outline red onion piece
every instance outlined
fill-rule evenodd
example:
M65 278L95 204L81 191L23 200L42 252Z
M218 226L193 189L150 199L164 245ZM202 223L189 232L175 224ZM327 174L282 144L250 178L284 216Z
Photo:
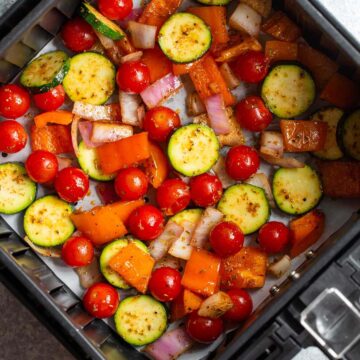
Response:
M231 129L225 105L222 97L219 93L210 97L206 98L204 102L208 115L211 127L217 135L224 134L228 134L231 130Z
M194 342L187 334L183 326L167 332L163 335L156 341L146 347L144 351L150 355L154 360L173 360L180 356L181 354L185 352L192 346Z
M123 63L133 61L140 60L143 54L143 52L141 51L137 51L132 53L131 53L122 57L120 62L123 64Z
M124 138L129 137L133 135L133 130L132 126L128 125L119 124L113 123L97 122L92 124L92 130L90 136L90 140L93 144L97 144L110 142L114 142Z
M96 105L88 104L81 102L75 102L73 108L72 113L84 119L95 121L100 121L98 120L107 121L119 121L118 104L100 105Z
M138 110L141 106L141 97L137 94L132 94L121 91L119 91L119 100L121 112L122 122L129 125L141 127L142 123L142 119L140 119L139 112Z
M72 165L73 159L64 157L58 156L57 155L58 165L58 171L60 171L65 168L73 166Z
M154 48L156 40L157 27L156 26L144 24L133 21L129 21L128 26L128 30L131 36L131 39L134 46L139 49L149 49Z
M144 102L148 108L152 108L158 105L183 86L180 77L174 75L170 73L158 80L144 90L140 95Z
M142 6L141 8L133 8L131 12L126 18L122 20L117 22L120 26L122 28L126 28L130 20L131 21L135 21L139 18L143 11L143 10Z
M284 149L283 138L281 133L280 132L272 131L264 131L261 133L260 142L260 153L266 155L277 158L281 158L283 155Z
M92 122L90 121L83 121L79 123L78 127L82 138L87 148L95 148L103 144L91 141L91 134L93 126Z

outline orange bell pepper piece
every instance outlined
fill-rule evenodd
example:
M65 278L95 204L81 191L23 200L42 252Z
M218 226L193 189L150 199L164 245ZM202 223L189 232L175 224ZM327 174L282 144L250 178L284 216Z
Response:
M71 112L63 110L58 110L56 111L51 111L42 113L34 117L34 121L37 127L41 128L46 126L48 123L52 123L62 125L68 125L72 122L73 118L73 114Z
M43 150L51 152L55 154L73 153L74 152L71 138L71 134L69 126L61 125L47 125L40 128L33 124L31 127L30 133L31 145L32 151Z
M265 47L265 55L270 61L272 63L279 61L290 61L297 60L298 56L298 44L289 42L275 40L271 40L266 42Z
M115 271L122 276L127 283L137 289L139 292L144 293L146 292L149 280L151 276L152 270L155 264L155 260L148 253L141 249L133 243L131 243L120 250L115 256L110 259L109 264L110 268Z
M157 46L152 49L147 49L143 51L143 55L141 61L148 66L150 74L150 82L152 83L162 78L166 75L172 71L172 64L168 58L163 53L158 46Z
M194 249L191 254L190 259L187 261L181 284L186 288L200 295L209 296L218 291L220 280L220 270L221 260L215 255L205 250L199 249Z
M180 294L171 304L171 320L174 321L178 320L182 318L188 314L194 311L199 309L201 304L204 301L201 297L186 289L184 289Z
M160 147L160 146L155 143L150 141L149 144L150 157L146 160L145 160L143 164L145 172L148 178L151 185L156 189L164 182L168 175L170 167L166 156Z
M130 166L149 158L150 154L148 136L147 132L144 132L122 139L118 141L102 145L97 148L97 153L99 161L99 165L105 174L110 174L122 169Z
M327 132L327 124L321 121L297 120L280 120L280 126L284 142L284 147L285 151L292 152L301 152L318 151L323 149L325 145Z
M292 258L298 256L312 245L319 239L323 232L325 223L325 217L324 213L319 210L315 209L301 217L290 221L289 227L290 229L290 237L291 247L290 254Z
M201 59L200 59L193 62L184 64L179 64L173 63L172 66L172 71L174 75L181 75L188 74L193 67L201 61Z

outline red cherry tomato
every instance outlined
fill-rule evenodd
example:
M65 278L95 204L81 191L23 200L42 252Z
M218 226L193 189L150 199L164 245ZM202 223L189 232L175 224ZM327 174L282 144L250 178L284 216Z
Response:
M106 318L110 317L114 315L118 307L119 303L119 297L118 293L114 287L106 283L100 283L95 284L88 288L83 298L83 304L87 312L93 316L97 318Z
M156 196L156 200L161 210L167 215L173 215L186 208L190 201L190 190L188 185L180 179L169 179L164 181L162 185L158 188Z
M148 180L145 174L139 169L135 167L129 167L131 168L124 169L119 172L115 180L115 190L118 196L123 200L135 200L141 197L146 194L148 187Z
M148 66L140 61L130 61L126 62L119 67L116 78L117 83L120 89L124 91L134 93L138 93L142 92L145 88L149 86L150 82L150 72Z
M132 0L99 0L98 5L100 12L105 16L111 20L122 20L128 16L131 12L133 5L133 4Z
M17 122L13 120L6 120L0 122L0 152L9 153L14 153L18 152L24 148L27 142L27 134L23 126Z
M165 142L169 136L176 128L180 127L181 124L179 116L176 112L169 108L163 106L159 106L151 109L147 112L144 119L143 124L144 129L148 132L150 138L156 141L161 142Z
M252 312L253 306L252 300L249 294L245 290L241 289L234 289L227 292L230 297L233 303L233 307L224 314L223 317L224 319L232 321L240 322L244 320L249 317Z
M23 116L29 109L30 105L30 97L28 92L23 88L17 85L13 84L8 84L0 87L0 116L1 116L13 119Z
M242 80L249 83L257 83L264 79L268 72L269 67L269 63L265 56L262 52L254 51L248 51L238 57L235 61L233 65L233 69L236 75Z
M36 182L41 183L46 183L54 180L58 170L58 161L56 156L49 151L37 150L30 154L25 163L26 170L30 178Z
M155 270L152 274L149 283L149 289L152 295L158 300L164 302L171 301L175 299L179 295L181 291L181 275L179 271L170 267L163 267Z
M243 246L244 240L244 235L240 229L235 223L225 221L218 224L211 230L210 235L210 243L215 252L221 257L225 258L235 254L240 251Z
M61 36L64 43L66 47L72 51L76 52L80 52L88 50L94 45L97 39L96 35L94 31L91 26L84 19L80 18L75 18L68 21L63 27L61 31Z
M59 196L64 200L68 202L76 202L80 200L85 197L88 192L89 188L89 180L87 175L81 170L77 168L73 167L67 167L60 171L57 175L55 179L55 188Z
M223 330L223 320L220 318L215 318L215 319L204 317L199 316L195 310L189 316L186 321L186 331L191 338L200 343L210 343L214 341L222 334Z
M191 178L190 183L190 193L192 201L198 206L204 207L211 206L215 205L220 199L223 193L222 184L219 178L215 175L205 173Z
M164 226L164 219L162 214L159 209L151 205L143 205L132 212L129 217L128 222L128 227L131 233L135 236L141 240L147 241L152 240L156 238L162 233Z
M261 247L268 253L276 253L284 251L285 248L289 241L289 236L290 236L288 227L283 224L283 223L275 221L270 221L262 226L259 231L258 238Z
M226 170L229 176L236 180L240 180L242 181L247 179L257 171L260 165L260 160L256 150L251 147L243 145L235 146L236 147L231 148L226 157Z
M236 107L236 117L241 126L246 129L254 132L258 132L263 130L271 123L272 119L272 115L270 111L266 107L263 101L260 97L256 96L248 96L248 97L239 102Z
M62 106L65 100L65 92L62 85L59 85L44 93L35 94L33 97L35 105L40 109L44 111L52 111L56 110L61 106Z
M65 263L70 266L75 267L84 266L88 265L92 262L94 255L94 247L90 240L84 237L78 236L73 236L66 241L62 248L62 258Z

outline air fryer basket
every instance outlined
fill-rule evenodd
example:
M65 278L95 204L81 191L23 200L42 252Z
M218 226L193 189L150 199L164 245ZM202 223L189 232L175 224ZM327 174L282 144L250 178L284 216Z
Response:
M93 318L82 309L81 302L54 274L13 231L0 216L0 260L49 313L66 335L76 341L92 359L127 359L131 360L144 359L143 355L124 342L102 321ZM237 351L247 342L308 284L310 280L337 256L360 232L360 209L315 252L308 252L308 260L298 269L289 276L288 280L279 287L272 288L267 299L256 311L242 328L228 335L218 349L208 357L219 359L235 359L239 355ZM38 5L25 8L28 13L0 42L0 83L9 82L19 73L26 63L56 35L64 22L74 14L80 2L72 0L42 0ZM301 27L305 37L310 44L326 53L341 65L341 71L353 78L359 76L360 60L359 52L321 13L309 0L288 0L280 1L274 0L274 8L285 10ZM4 22L0 26L4 31Z

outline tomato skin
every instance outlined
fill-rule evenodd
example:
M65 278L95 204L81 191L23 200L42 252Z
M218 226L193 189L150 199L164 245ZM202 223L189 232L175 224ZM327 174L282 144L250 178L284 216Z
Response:
M9 154L16 153L22 150L26 146L28 136L23 126L17 122L13 120L5 120L0 122L0 152L8 153Z
M224 319L232 321L240 322L244 320L249 317L252 312L253 308L253 303L251 298L247 291L240 289L235 289L227 291L227 293L231 299L233 303L233 307L224 314L223 317Z
M233 65L233 69L236 75L242 80L249 83L257 83L263 80L267 74L269 69L269 61L262 52L256 51L248 51L238 57L235 61Z
M13 84L8 84L0 87L0 116L12 119L15 119L22 116L29 110L30 104L30 96L28 92L23 88L17 85Z
M217 175L213 175L206 173L194 177L190 179L190 193L192 201L198 206L203 207L212 206L216 204L220 199L223 193L222 184L220 180Z
M83 303L84 307L88 313L97 318L106 318L110 317L114 315L118 307L120 299L118 293L114 287L106 283L99 282L95 284L88 288L83 298Z
M80 169L73 167L67 167L60 171L57 175L55 179L55 189L60 197L64 200L71 203L76 202L80 200L85 197L88 192L89 188L89 180L87 175Z
M209 239L210 243L216 254L223 258L225 258L235 254L240 251L243 246L244 240L244 235L240 229L235 223L227 221L219 223L211 230Z
M157 203L162 211L167 215L173 215L183 210L187 207L190 202L190 189L188 185L180 179L169 179L164 181L162 185L157 189L156 198Z
M258 238L261 248L268 253L276 253L284 251L285 247L289 243L290 233L288 227L282 223L277 221L270 221L261 227L258 234Z
M120 66L117 72L116 79L118 85L120 89L126 92L137 93L141 93L144 89L148 87L150 83L150 72L148 66L140 61L132 61L126 62Z
M25 163L26 170L30 178L34 181L40 183L46 183L54 180L58 170L58 161L56 156L52 153L47 151L41 150L37 150L30 154Z
M258 96L249 96L239 102L236 106L236 118L240 125L244 128L251 131L255 132L259 132L263 130L268 127L272 120L272 115L265 105L262 99Z
M162 233L164 226L164 219L162 214L159 209L151 205L143 205L132 212L129 217L128 222L128 227L130 232L135 236L141 240L146 241L152 240L158 237Z
M65 93L64 89L62 85L59 85L44 93L35 94L33 97L34 102L37 108L38 108L44 111L52 111L56 110L61 106L62 106L65 100Z
M181 125L179 116L176 112L169 108L163 106L159 106L151 109L146 113L143 123L144 130L148 132L150 139L160 142L165 142L173 131Z
M133 3L132 0L99 0L98 5L100 12L106 17L111 20L122 20L128 16L130 14L133 7Z
M226 157L226 170L229 176L236 180L242 181L247 179L257 171L260 165L260 160L256 150L251 147L243 145L239 145L231 148Z
M213 319L199 316L196 310L189 315L186 321L186 331L191 338L200 343L204 343L205 344L210 343L214 341L222 334L223 330L223 321L221 318L217 318Z
M139 169L135 167L131 167L122 170L119 172L115 180L115 191L119 197L123 200L135 200L141 197L146 194L148 187L148 180L144 172Z
M90 240L85 237L79 236L73 236L67 240L64 244L62 248L62 258L64 262L68 265L72 267L76 267L89 265L92 261L94 256L94 247Z
M90 50L95 43L97 39L96 35L94 31L91 26L84 19L77 17L66 22L61 31L61 36L64 43L67 48L74 52L80 52Z
M181 292L181 275L179 271L170 267L163 267L157 269L153 272L149 282L149 289L154 298L160 301L165 302L174 300Z

